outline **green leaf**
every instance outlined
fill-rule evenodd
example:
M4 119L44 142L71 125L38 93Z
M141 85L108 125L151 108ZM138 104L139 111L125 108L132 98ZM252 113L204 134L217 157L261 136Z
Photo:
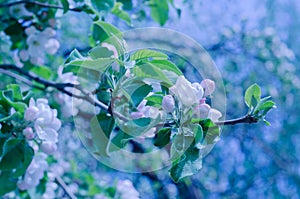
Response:
M105 42L110 39L108 38L115 37L116 37L120 39L123 39L123 35L121 31L119 29L112 25L108 23L101 21L96 21L98 22L94 22L92 30L93 37L96 41Z
M161 69L154 65L149 63L143 63L145 64L135 66L132 70L133 74L134 74L138 77L143 78L148 78L160 81L164 86L169 87L173 85L172 81L169 79L168 78Z
M11 175L11 172L9 172L1 171L0 174L0 196L2 196L14 190L14 188L15 190L17 185L17 181L16 179L12 179L10 175Z
M255 106L259 103L261 96L261 91L260 87L256 84L251 85L246 91L245 94L245 102L246 104L249 108L254 107L252 108L257 107Z
M162 26L165 24L168 19L169 15L169 11L168 0L150 0L149 3L149 5L151 9L151 17Z
M123 5L124 10L132 10L133 6L132 0L117 0L117 2L121 2L124 6Z
M91 130L93 142L95 149L94 153L101 156L108 156L108 147L110 140L110 136L112 131L114 127L115 122L114 117L104 112L101 112L101 113L91 119Z
M13 99L19 101L23 100L23 98L21 90L19 85L17 84L10 84L6 86L6 88L11 90L13 94Z
M21 165L21 167L20 167L13 173L12 177L14 178L18 178L20 176L24 175L33 158L34 154L34 150L28 145L26 144L24 147L24 157L23 161Z
M170 176L175 183L179 182L182 178L193 175L199 172L199 171L202 167L202 158L199 154L199 149L195 148L193 144L192 144L184 154L184 155L181 156L179 160L176 160L172 162L172 165L170 169L169 168Z
M179 76L181 76L184 74L181 71L175 64L168 60L152 60L148 62L158 67L162 70L165 70L173 72Z
M200 145L203 139L203 135L204 137L202 127L198 124L190 124L189 127L192 131L194 134L195 142L195 146L199 149L200 149Z
M95 47L89 51L89 55L92 59L103 58L109 58L115 54L107 48L105 47L98 46L96 47Z
M91 60L87 59L81 60L76 60L72 61L65 65L64 72L72 72L76 74L80 71L81 73L81 70L91 70L97 72L102 73L115 61L114 58L96 58L98 59Z
M202 143L207 144L211 144L215 143L216 139L216 138L220 136L220 128L213 123L210 119L205 119L203 120L202 120L198 123L201 125L203 132L203 139Z
M98 22L94 22L92 28L92 37L96 43L96 44L106 42L104 43L108 43L114 46L118 52L119 57L123 55L126 51L126 46L125 42L123 38L123 34L119 29L112 25L108 23L101 21L96 21Z
M74 49L70 54L67 59L66 58L65 64L67 64L72 61L76 60L80 59L78 60L84 59L84 58L77 49Z
M151 119L149 118L141 118L133 120L132 120L135 124L141 127L146 127L151 123Z
M163 98L163 94L154 94L152 95L145 98L145 100L147 100L147 101L146 105L151 106L156 106L161 107Z
M102 13L106 13L111 10L114 6L114 0L91 0L92 7L99 13L102 14Z
M27 105L25 103L21 102L16 102L12 101L9 97L10 95L13 96L13 92L10 90L6 91L1 91L0 94L0 99L1 103L3 106L4 107L8 108L13 107L16 111L21 113L22 115L27 107Z
M158 51L146 49L142 49L137 51L136 51L132 54L130 59L133 60L137 60L150 58L157 59L166 59L170 58L164 53Z
M267 101L266 101L258 106L257 110L259 111L264 110L269 110L276 107L275 104L276 103L270 100L269 100Z
M119 130L116 135L112 138L109 146L109 152L111 152L119 150L125 147L129 140L134 138L130 135L120 130Z
M35 66L29 71L32 72L38 76L48 80L51 78L52 74L52 72L50 68L45 66Z
M19 168L22 164L24 161L24 140L20 139L12 138L6 141L3 147L3 151L2 156L0 163L0 170L7 171L8 171Z
M167 143L168 145L170 141L171 131L173 129L169 128L163 128L159 130L154 139L154 145L160 148L161 148L167 145Z
M111 13L117 16L121 19L127 22L128 25L131 25L131 19L128 13L123 10L122 8L123 4L119 2L115 3L115 4L113 8L112 7Z
M63 13L66 14L64 13L68 12L69 8L69 4L68 0L60 0L63 7Z
M131 94L131 98L134 106L137 107L141 102L153 89L152 87L144 83L144 84L138 87L136 87L136 90Z

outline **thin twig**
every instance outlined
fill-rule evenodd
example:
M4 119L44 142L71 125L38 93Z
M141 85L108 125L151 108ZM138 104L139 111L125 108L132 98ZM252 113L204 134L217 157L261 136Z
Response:
M229 120L222 121L216 122L214 123L217 125L233 125L243 123L249 123L247 124L256 123L258 122L258 119L252 116L248 115L244 116L240 118Z
M77 199L77 198L74 194L69 188L66 184L61 177L56 176L55 180L58 184L65 192L69 197L69 198L73 199Z
M19 1L7 3L0 4L0 8L3 8L12 6L20 4L27 4L36 5L42 7L58 9L64 10L64 8L58 5L48 4L35 1L22 0L20 1ZM81 12L82 10L82 8L68 8L68 10L76 12Z

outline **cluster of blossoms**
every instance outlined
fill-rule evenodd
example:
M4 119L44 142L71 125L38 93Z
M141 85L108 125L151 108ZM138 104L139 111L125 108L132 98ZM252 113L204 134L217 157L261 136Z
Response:
M31 98L29 103L29 107L25 110L24 119L33 123L33 127L29 126L23 130L23 136L27 139L34 150L35 154L33 159L26 171L24 176L18 183L18 188L21 190L27 190L31 188L36 187L44 176L44 172L48 169L48 164L46 160L48 155L52 155L57 149L58 135L57 131L61 128L61 121L57 117L57 112L55 109L51 109L48 103L48 99L40 98L35 101ZM50 183L46 191L46 195L53 195L57 186ZM34 139L37 141L35 142L31 141ZM50 189L51 187L55 189Z
M27 46L28 46L26 50L24 49L19 51L19 55L20 59L24 62L29 61L34 64L39 65L43 64L44 62L45 57L46 53L51 54L55 54L60 46L60 44L57 39L53 38L56 34L55 30L49 27L42 31L37 30L34 26L30 26L30 27L25 29L25 32L28 37L27 36L26 42Z
M134 187L131 181L129 180L119 180L117 184L117 193L120 197L121 199L125 199L129 198L134 199L139 199L139 193Z
M180 108L183 109L193 107L194 109L194 116L198 118L208 118L215 122L223 115L217 110L210 107L206 102L206 97L211 95L215 89L215 84L212 80L208 79L204 79L201 83L196 83L198 82L192 83L190 82L182 76L179 76L177 80L175 85L172 86L169 90L172 95L165 95L162 102L162 106L166 113L172 113L175 107L175 102L173 96L174 96L178 99Z
M30 121L34 123L34 130L30 126L24 129L23 133L26 138L30 140L36 137L40 142L40 149L47 154L52 154L57 150L58 135L57 131L61 128L61 121L57 117L57 109L51 109L48 103L48 99L40 98L35 101L31 97L29 105L25 112L25 120ZM34 131L37 134L35 136Z

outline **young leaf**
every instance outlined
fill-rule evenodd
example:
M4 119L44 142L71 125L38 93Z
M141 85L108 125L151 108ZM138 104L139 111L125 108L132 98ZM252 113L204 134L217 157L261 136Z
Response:
M69 8L69 4L68 0L60 0L63 7L63 13L66 14L64 13L68 12Z
M133 104L136 108L141 102L153 89L152 87L146 84L144 84L140 86L136 88L136 89L131 95L131 99L133 103Z
M149 3L149 5L151 9L151 17L162 26L165 24L168 19L169 15L169 11L168 0L150 0Z
M112 58L96 58L98 59L90 60L86 59L82 60L76 60L72 61L65 65L64 72L72 72L76 74L82 69L85 70L85 69L95 71L101 73L103 73L115 60Z
M259 103L261 96L261 91L260 87L256 84L251 85L247 90L246 90L244 99L246 104L249 108L254 107Z
M164 53L158 51L146 49L143 49L139 50L135 52L131 55L130 59L133 60L137 61L137 60L149 58L158 59L168 59L168 55L167 55Z
M17 184L17 180L15 179L13 179L9 176L11 176L11 172L9 172L1 171L0 174L0 196L2 196L14 190L15 189L16 189Z
M85 58L81 55L81 53L76 49L74 49L70 54L67 59L66 58L65 64L67 64L72 61L76 60L80 59L78 60L83 59Z
M17 169L22 166L24 159L24 140L13 138L7 140L3 147L3 151L2 156L0 163L0 170L5 171L10 171L14 169Z
M10 84L6 86L6 88L11 90L13 94L13 99L17 101L19 101L23 100L23 98L21 90L19 85L17 84Z
M99 13L103 13L103 12L105 13L109 11L113 8L114 4L114 0L91 0L91 3L94 9Z
M134 138L130 135L129 135L121 130L119 130L116 135L112 138L109 146L109 152L111 152L119 150L125 147L129 140Z
M170 142L171 130L173 129L169 128L163 128L159 130L154 139L154 145L160 148L164 147L165 146Z
M134 74L138 77L143 78L148 78L160 81L164 86L169 87L173 85L172 81L169 79L168 78L161 69L154 65L149 63L143 63L145 64L135 66L132 70L133 74Z
M98 46L96 47L95 47L89 51L89 55L92 59L103 58L109 58L113 56L114 55L112 51L111 52L108 48L104 47Z
M172 162L172 165L170 169L169 168L170 176L175 183L179 182L182 178L193 175L199 172L199 171L202 167L202 158L199 154L199 149L195 148L194 145L191 145L186 152L182 155L180 159Z
M36 75L48 80L51 78L52 74L52 72L50 68L45 66L36 66L32 68L31 68L30 72L35 73L33 74L37 74Z
M152 60L148 62L158 67L162 70L165 70L173 72L179 76L183 75L183 73L181 71L175 64L168 60Z
M115 121L113 117L104 112L101 112L101 113L91 119L90 126L91 124L91 130L93 141L94 147L95 145L95 149L94 153L101 156L108 156L108 147L110 140L110 136L112 131L114 127Z
M131 25L131 19L128 13L123 10L122 8L123 4L119 2L115 3L115 4L113 8L112 7L111 13L117 16L121 19L127 22L128 25Z

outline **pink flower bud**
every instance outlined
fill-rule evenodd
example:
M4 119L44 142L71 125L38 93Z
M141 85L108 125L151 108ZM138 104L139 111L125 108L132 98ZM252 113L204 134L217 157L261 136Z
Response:
M57 145L54 143L50 142L44 142L40 145L40 149L45 153L49 155L55 154L53 153L56 152L57 148Z
M32 140L33 139L35 135L31 127L28 127L23 130L23 134L27 140Z
M142 112L133 112L130 114L132 119L138 119L143 117L144 115L144 113Z
M165 97L164 95L162 102L162 106L163 110L167 113L169 113L173 112L173 111L175 107L175 103L174 98L170 95L166 95Z
M201 85L204 89L204 96L206 96L210 95L214 92L215 88L215 82L209 79L204 79L201 83Z

